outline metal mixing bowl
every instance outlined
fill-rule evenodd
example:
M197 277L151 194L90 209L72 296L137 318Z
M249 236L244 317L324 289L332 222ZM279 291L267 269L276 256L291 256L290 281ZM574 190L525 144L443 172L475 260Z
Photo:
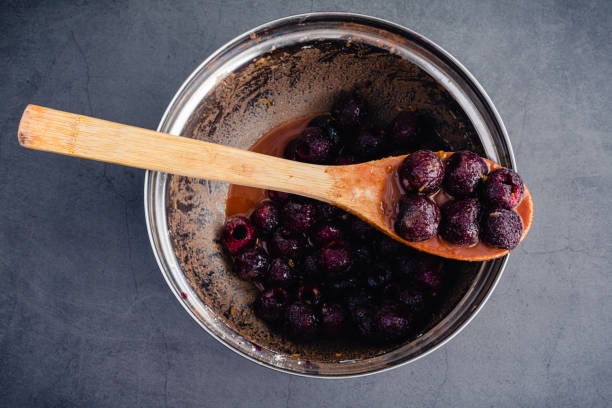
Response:
M461 64L434 43L403 27L376 18L344 13L317 13L289 17L266 24L231 41L202 63L185 82L170 103L158 127L159 131L230 145L246 149L261 135L282 122L301 115L328 110L339 90L358 88L374 108L381 122L389 122L399 109L416 109L432 118L435 143L451 150L471 149L509 168L515 168L513 153L502 121L484 90ZM384 348L319 343L311 345L295 344L274 332L253 315L251 306L256 289L232 275L216 239L225 218L226 184L192 179L148 171L145 181L145 206L148 230L154 253L168 285L191 316L209 333L231 349L260 364L289 373L321 377L345 377L374 373L412 361L436 349L456 335L476 314L490 295L503 271L507 257L488 262L454 264L455 281L449 296L441 307L439 315L417 339Z

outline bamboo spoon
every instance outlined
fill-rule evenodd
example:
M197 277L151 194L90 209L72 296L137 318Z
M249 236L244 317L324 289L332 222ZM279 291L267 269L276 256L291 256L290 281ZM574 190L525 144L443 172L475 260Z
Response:
M305 196L333 204L360 217L394 239L419 250L443 257L469 261L483 261L503 256L510 251L479 244L475 247L462 247L445 242L436 237L420 242L408 242L395 235L389 219L393 206L388 204L390 182L396 169L406 156L391 157L355 165L337 166L325 166L297 162L225 146L125 125L33 105L28 105L24 112L19 126L18 135L20 144L28 148L163 172L285 192ZM517 209L524 225L523 239L530 229L533 215L533 202L529 191L525 187L525 195ZM488 161L491 169L500 168L498 164ZM453 153L439 152L443 158Z

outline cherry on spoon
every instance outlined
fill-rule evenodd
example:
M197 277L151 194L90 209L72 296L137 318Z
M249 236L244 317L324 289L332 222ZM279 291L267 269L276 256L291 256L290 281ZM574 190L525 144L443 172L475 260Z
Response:
M482 261L501 257L511 251L492 247L463 247L448 243L436 237L420 242L405 241L396 234L389 220L389 182L405 156L396 156L359 164L339 166L327 166L302 163L188 138L158 132L28 104L19 125L18 136L21 145L28 148L162 172L296 194L327 202L354 214L391 237L418 250L442 257L468 261ZM521 242L531 227L533 215L533 203L529 190L525 187L524 196L517 209L524 226ZM487 160L491 170L502 167ZM442 157L453 152L440 152Z

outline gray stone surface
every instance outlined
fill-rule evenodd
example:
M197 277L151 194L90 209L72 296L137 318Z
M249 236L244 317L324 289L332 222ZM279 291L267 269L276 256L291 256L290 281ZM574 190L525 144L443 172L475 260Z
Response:
M573 406L602 407L612 405L612 218L609 211L612 198L612 3L606 0L593 2L555 1L340 1L332 3L285 1L117 1L111 2L3 2L0 6L0 94L2 98L0 154L0 407L35 406L112 406L353 407L446 406L495 407ZM515 252L501 281L485 308L458 337L430 356L390 372L359 379L326 381L287 376L251 363L220 345L191 320L167 289L150 250L143 216L143 171L23 150L17 146L16 129L24 105L34 103L154 129L168 102L185 77L216 48L247 29L275 18L312 10L354 11L385 18L412 28L440 44L468 67L489 93L508 127L520 170L537 203L535 224L527 241Z

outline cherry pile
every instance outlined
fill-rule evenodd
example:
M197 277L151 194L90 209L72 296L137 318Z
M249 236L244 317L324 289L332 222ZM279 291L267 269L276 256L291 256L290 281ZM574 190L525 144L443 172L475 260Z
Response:
M252 282L259 292L254 308L256 314L274 328L282 331L296 342L327 338L350 338L376 343L405 340L418 334L431 319L452 283L446 260L415 251L382 234L368 224L338 208L325 203L276 191L268 191L268 199L260 203L249 216L234 216L226 221L221 241L232 263L233 271L242 279ZM402 199L400 215L395 226L406 237L424 239L438 232L451 241L472 243L473 238L473 220L478 218L481 210L477 199L471 198L486 172L477 156L468 152L453 155L444 165L432 151L440 146L440 141L430 136L429 119L410 111L401 112L387 129L373 127L367 104L355 92L340 94L330 113L314 118L300 135L285 147L284 158L318 164L347 165L412 152L400 169L399 178L407 194ZM504 172L488 175L486 193L489 201L507 209L516 204L517 196L507 192L508 180L515 180L514 173ZM465 198L444 209L440 227L440 212L429 196L439 189L443 182L449 193ZM494 232L505 222L503 217L489 216L484 235L498 236ZM418 213L431 222L420 225L408 222L410 212ZM498 245L507 245L506 241L499 239ZM480 171L474 177L473 167Z
M394 224L395 232L408 241L421 241L429 239L438 234L448 242L463 246L473 246L481 240L488 245L505 249L513 249L519 244L523 229L522 221L517 213L513 210L520 202L524 194L524 185L519 175L510 169L501 168L490 173L486 162L474 152L462 151L453 154L444 162L431 150L418 150L405 158L399 167L397 173L399 181L405 193L399 200L399 212ZM448 202L440 209L431 197L442 189L455 199Z
M262 202L248 217L236 216L227 220L221 241L233 263L233 271L242 279L253 282L260 292L254 308L258 316L297 341L308 341L320 338L355 337L372 342L399 340L418 333L448 285L448 278L442 259L420 254L375 230L370 225L335 207L321 202L277 192L269 192L270 200Z

